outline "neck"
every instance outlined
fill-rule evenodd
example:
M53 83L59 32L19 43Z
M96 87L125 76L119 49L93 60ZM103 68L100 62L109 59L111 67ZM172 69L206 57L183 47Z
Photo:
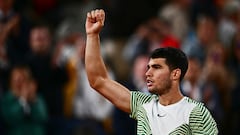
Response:
M175 89L177 90L170 90L167 94L159 95L159 100L160 104L164 105L165 106L173 104L181 100L184 96L181 94L180 89Z

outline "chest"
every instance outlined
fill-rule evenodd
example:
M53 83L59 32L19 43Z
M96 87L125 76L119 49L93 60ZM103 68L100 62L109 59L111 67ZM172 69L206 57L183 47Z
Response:
M146 116L148 120L151 131L153 135L167 135L173 132L177 132L178 130L180 131L189 132L188 127L189 120L189 116L194 106L187 104L183 100L175 104L168 106L163 106L158 103L160 102L151 102L147 104L143 105L143 107L146 112ZM183 129L181 128L184 127Z

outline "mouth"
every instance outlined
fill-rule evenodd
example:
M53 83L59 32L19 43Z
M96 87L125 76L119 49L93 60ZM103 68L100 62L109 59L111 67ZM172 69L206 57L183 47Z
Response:
M149 79L147 79L146 82L147 82L147 86L150 87L153 85L153 81Z

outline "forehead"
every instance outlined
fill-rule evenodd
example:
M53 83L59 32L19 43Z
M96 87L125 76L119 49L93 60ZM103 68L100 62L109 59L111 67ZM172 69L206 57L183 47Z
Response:
M38 27L40 28L34 28L31 30L31 34L34 34L32 35L37 34L49 34L49 30L47 28L43 27Z
M148 63L149 66L154 65L162 65L162 66L166 65L167 66L165 61L167 60L164 58L151 58Z

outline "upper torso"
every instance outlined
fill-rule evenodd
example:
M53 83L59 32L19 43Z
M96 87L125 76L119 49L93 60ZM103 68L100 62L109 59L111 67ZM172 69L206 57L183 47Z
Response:
M201 134L201 132L205 132L207 134L217 134L217 130L215 121L212 118L210 114L202 104L191 99L187 97L182 98L181 100L176 103L166 106L160 104L156 95L148 96L138 92L132 92L131 105L132 112L130 116L138 121L138 134L157 135L163 135L182 134L180 135L187 134ZM210 120L206 122L209 126L210 124L209 129L203 128L205 126L200 124L205 118Z

